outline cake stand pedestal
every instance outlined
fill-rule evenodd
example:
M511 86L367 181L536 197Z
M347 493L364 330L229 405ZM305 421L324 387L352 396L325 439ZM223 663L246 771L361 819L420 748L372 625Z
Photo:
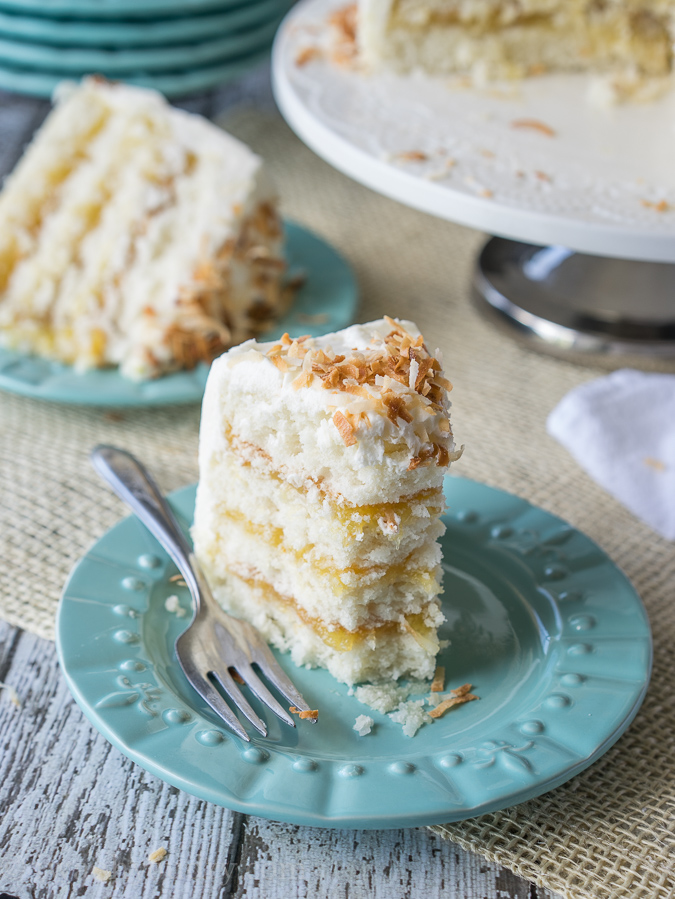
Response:
M474 297L480 307L492 313L497 322L518 335L534 348L579 361L598 355L622 365L626 355L675 358L675 264L616 259L579 253L558 245L543 247L503 238L493 238L487 242L479 256L474 276Z
M622 366L627 358L675 360L675 127L675 88L648 102L601 108L591 98L592 78L582 75L552 75L487 88L467 87L465 81L414 74L370 73L332 63L329 15L345 0L303 0L291 10L278 32L273 51L272 68L274 94L286 120L306 144L337 169L378 192L430 214L495 235L478 256L473 292L481 307L533 347L575 359Z

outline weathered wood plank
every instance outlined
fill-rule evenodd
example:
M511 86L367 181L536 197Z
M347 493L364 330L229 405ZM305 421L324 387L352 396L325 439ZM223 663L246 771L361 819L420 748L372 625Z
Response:
M5 680L16 688L23 704L19 710L6 701L0 702L0 892L25 896L28 888L33 899L69 899L80 895L144 899L161 895L220 897L225 889L227 853L232 839L233 813L183 793L153 777L121 755L91 727L72 700L59 671L53 644L23 633ZM98 883L91 874L94 865L113 872L113 879L107 884ZM148 864L148 854L163 845L170 853L161 864Z
M235 874L234 895L239 899L268 899L329 897L333 899L479 899L556 899L553 893L533 885L510 872L486 861L435 835L425 828L384 831L360 831L332 830L284 825L252 817L247 820L247 829Z
M140 899L159 897L219 899L249 897L256 899L356 899L363 898L476 899L550 899L551 895L472 855L424 830L336 831L286 825L243 816L199 800L161 782L125 758L92 729L71 698L58 669L53 644L0 624L0 666L7 668L3 678L20 693L21 709L0 696L0 892L35 899L70 899L77 896ZM162 845L170 852L160 864L148 864L148 854ZM95 865L114 874L108 884L98 883L91 873Z

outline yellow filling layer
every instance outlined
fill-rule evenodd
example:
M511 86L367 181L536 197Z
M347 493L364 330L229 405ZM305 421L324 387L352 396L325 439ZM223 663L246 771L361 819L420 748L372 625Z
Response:
M7 228L6 239L0 247L0 292L6 288L13 271L26 253L19 251L16 237L12 233L19 226L36 238L47 213L58 205L61 191L69 177L81 162L87 158L87 150L90 142L100 133L107 121L109 116L102 114L81 137L81 145L67 158L55 158L51 169L44 174L44 192L30 197L23 205L23 221L11 221L11 228Z
M343 580L342 575L350 575L358 577L377 575L387 583L392 584L402 580L432 589L435 583L433 572L425 568L411 568L411 553L396 564L391 565L361 566L356 565L340 568L327 561L312 561L312 567L320 576L337 580L335 589L339 590ZM233 510L225 510L219 509L219 517L228 519L251 537L257 539L289 556L299 565L306 562L309 554L314 548L314 544L308 544L299 551L290 549L284 542L284 533L282 528L250 522L243 513Z
M293 609L298 618L307 626L329 647L339 652L349 652L374 636L391 636L397 633L410 633L421 643L432 639L435 634L435 628L425 625L425 613L417 613L404 616L405 623L397 621L378 622L368 626L361 626L352 632L339 625L327 625L319 619L310 616L293 598L278 593L271 584L259 577L239 578L251 588L261 591L267 604L272 607L278 605ZM273 607L269 613L274 617Z

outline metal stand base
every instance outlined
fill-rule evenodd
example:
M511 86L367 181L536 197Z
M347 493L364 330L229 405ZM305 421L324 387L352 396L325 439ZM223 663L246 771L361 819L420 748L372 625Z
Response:
M675 362L675 264L634 261L580 254L559 246L541 247L502 238L491 238L480 253L474 279L474 292L480 306L494 311L498 320L534 348L577 361L613 367L627 364L627 357Z

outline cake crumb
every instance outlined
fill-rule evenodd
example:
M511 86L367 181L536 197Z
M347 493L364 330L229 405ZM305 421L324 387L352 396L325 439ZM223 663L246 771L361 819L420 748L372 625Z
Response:
M652 469L659 472L665 471L667 466L661 460L651 457L645 457L643 460L643 464Z
M159 863L166 857L168 853L167 849L163 847L159 847L159 848L151 852L148 857L148 863Z
M431 713L424 709L424 700L411 700L406 702L401 703L397 710L387 715L391 720L402 725L404 736L413 737L422 726L428 722L428 717Z
M383 684L365 684L355 688L354 693L358 701L383 714L390 712L395 709L411 695L415 693L426 693L428 689L428 682L422 681L412 681L404 686L400 686L395 683Z
M371 733L374 723L374 718L365 715L361 715L356 718L353 730L356 731L359 736L364 736Z
M187 614L180 604L179 599L177 595L171 595L166 598L164 605L167 611L174 614L179 618L183 617Z
M94 878L100 882L105 883L109 882L112 877L112 872L98 867L94 866L91 872Z
M18 695L14 687L6 683L0 682L0 690L6 690L8 698L12 704L19 708L21 707L21 703Z

